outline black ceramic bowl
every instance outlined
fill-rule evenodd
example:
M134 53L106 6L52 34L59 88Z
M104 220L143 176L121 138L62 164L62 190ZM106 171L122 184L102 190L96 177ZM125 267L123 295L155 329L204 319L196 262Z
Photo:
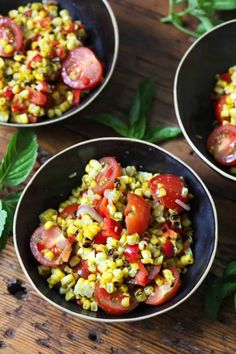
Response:
M108 83L114 70L117 59L119 46L119 35L117 23L113 12L107 0L57 0L58 4L61 8L68 9L74 20L78 19L82 21L88 33L88 45L92 47L99 59L104 63L105 67L104 81L97 87L89 92L79 105L65 112L61 117L53 118L44 118L41 122L29 124L5 123L0 122L0 125L20 127L36 127L58 122L63 120L82 111L86 107L96 98ZM6 16L9 10L14 9L22 5L37 1L31 0L0 0L0 14Z
M229 173L227 168L219 165L208 151L206 147L208 137L213 128L213 123L215 119L213 109L213 102L211 98L215 83L215 75L219 73L224 73L231 66L236 65L236 44L235 40L236 26L236 20L232 20L216 27L195 41L183 57L178 67L175 78L174 89L174 95L175 109L178 121L184 135L188 142L197 154L212 168L226 178L235 182L236 177ZM232 183L228 186L233 194L232 189L236 190Z
M24 191L20 200L15 214L14 227L14 241L17 255L23 270L31 283L44 299L58 308L71 314L87 319L111 322L122 321L132 321L144 319L166 312L186 300L199 286L209 271L215 255L217 244L217 217L214 203L207 189L196 173L181 161L161 148L155 145L141 141L121 138L100 138L77 144L63 151L52 158L40 168L31 180ZM67 198L73 188L81 184L81 176L88 161L93 158L97 159L108 155L115 156L122 165L135 165L140 169L146 171L177 174L184 177L194 197L192 201L191 216L195 231L193 251L195 258L195 262L182 277L182 285L178 295L167 303L160 306L141 305L134 311L121 317L111 316L100 310L96 313L84 310L73 302L66 302L57 290L48 288L47 282L42 279L37 270L37 263L31 253L30 248L30 236L38 226L38 215L44 210L50 207L57 208L58 204Z

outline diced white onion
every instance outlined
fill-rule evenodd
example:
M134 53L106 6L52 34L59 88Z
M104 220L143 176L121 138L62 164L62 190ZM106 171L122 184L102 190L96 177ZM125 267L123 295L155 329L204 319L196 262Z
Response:
M98 222L103 222L104 219L91 207L87 205L83 205L79 207L77 211L77 217L81 215L83 213L89 214L92 218L93 219L97 221Z

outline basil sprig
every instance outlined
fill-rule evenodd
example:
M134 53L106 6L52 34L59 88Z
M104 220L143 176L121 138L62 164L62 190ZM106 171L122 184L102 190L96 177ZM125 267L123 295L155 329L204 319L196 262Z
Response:
M234 294L234 306L236 310L236 261L231 261L225 269L222 277L214 281L208 290L205 301L205 313L209 319L215 320L218 316L218 314L222 301L227 297Z
M167 16L161 19L161 23L170 23L178 29L183 32L191 36L198 37L212 28L222 22L218 16L218 11L230 11L236 9L236 0L175 0L169 0L169 12ZM198 24L195 30L189 29L186 23L186 16L189 16L189 23L191 23L192 18L198 19Z
M111 114L107 113L103 113L96 115L85 116L84 118L95 121L110 127L116 131L119 135L130 138L134 138L141 139L152 142L158 142L178 136L182 132L179 128L172 126L161 125L153 126L149 124L151 118L151 114L154 94L154 84L152 80L147 78L140 83L136 93L133 100L131 108L129 114L129 120L127 124L119 118Z
M38 146L34 132L28 129L19 130L14 134L9 143L7 149L0 166L0 192L4 197L0 198L0 251L3 250L6 244L8 236L11 234L15 209L22 191L16 191L9 194L6 189L19 185L24 182L31 172L37 156L37 150Z

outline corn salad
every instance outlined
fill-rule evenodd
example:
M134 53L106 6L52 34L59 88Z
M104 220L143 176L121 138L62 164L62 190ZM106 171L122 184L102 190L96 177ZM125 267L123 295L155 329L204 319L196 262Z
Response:
M58 209L48 209L39 216L41 226L34 232L31 238L31 250L36 259L42 264L38 266L39 273L46 278L50 288L56 288L67 301L75 301L86 310L97 311L99 307L110 314L121 315L132 310L142 302L153 305L158 305L173 297L180 287L180 273L185 273L188 266L195 262L191 248L193 233L191 221L188 215L189 205L184 203L187 199L189 192L182 178L172 175L162 175L137 170L135 166L121 167L114 158L108 157L100 160L91 159L85 168L81 185L73 190L68 199L60 204ZM169 185L164 183L164 176L173 179L173 183L181 183L181 194L182 202L173 209L165 207L166 203L174 202L170 198ZM159 190L154 196L153 183L157 181ZM164 288L162 299L157 293Z
M9 122L25 124L37 122L45 118L59 117L71 108L79 104L81 98L102 81L102 72L101 65L91 50L84 46L87 35L83 24L78 20L74 21L67 9L61 9L53 3L44 4L36 2L10 10L7 17L0 16L0 122ZM97 74L92 74L89 62L84 60L85 55L90 56L97 67ZM94 80L90 75L98 75ZM72 56L75 61L70 61Z

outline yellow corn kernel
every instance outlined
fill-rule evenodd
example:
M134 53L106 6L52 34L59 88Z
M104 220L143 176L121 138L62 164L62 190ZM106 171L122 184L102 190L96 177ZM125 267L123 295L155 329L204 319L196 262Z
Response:
M69 274L67 275L61 279L61 283L62 287L66 288L70 288L74 286L75 284L75 279L73 275L74 274Z
M154 265L161 265L163 262L164 256L162 255L154 259Z
M147 294L147 296L153 293L154 291L154 287L152 286L148 286L144 288L144 292L146 296Z
M49 250L45 252L44 253L44 258L45 258L50 261L52 261L55 257L54 253L50 250Z
M129 235L127 237L127 242L129 245L133 245L136 244L140 242L140 236L136 233L137 234Z
M69 261L69 263L70 267L74 267L79 264L81 260L80 259L77 255L75 255L71 257Z
M155 282L158 286L162 286L164 284L164 280L163 277L159 276L155 278Z
M65 300L68 301L73 300L75 297L75 295L72 289L70 288L66 291L65 296Z
M88 280L92 281L96 281L97 277L96 274L91 274L88 276Z
M5 47L4 45L4 52L7 54L11 54L14 50L14 49L13 45L9 44L8 43Z
M14 94L18 94L20 91L20 86L18 85L14 85L12 88L12 93Z
M93 301L92 303L91 301L91 305L90 310L96 312L98 311L98 306L96 301Z
M5 67L5 63L3 59L0 57L0 69L3 69Z
M103 273L101 278L101 282L105 283L109 283L112 282L113 276L111 272L108 271Z
M150 242L151 240L151 244L155 245L158 244L158 237L154 235L152 235Z
M122 279L123 277L123 271L121 269L117 268L118 269L114 269L113 272L114 277L118 280Z
M127 296L123 298L121 302L121 305L124 307L129 307L130 305L130 297Z
M185 254L187 255L183 255L180 259L180 262L182 266L186 266L194 263L194 259L192 254Z
M114 283L107 283L106 286L106 291L110 294L114 292L115 290L115 288Z
M143 259L147 259L152 257L151 253L149 249L144 249L146 250L141 251L142 257Z
M163 275L166 280L170 286L174 283L175 279L175 277L173 275L172 271L168 269L164 269L162 272Z
M50 230L54 225L55 227L55 223L51 221L47 221L44 225L44 229L46 230Z
M124 264L123 260L121 259L117 259L116 261L117 267L122 267Z
M151 258L144 258L146 259L141 259L141 262L144 264L153 264L154 262L155 261Z

